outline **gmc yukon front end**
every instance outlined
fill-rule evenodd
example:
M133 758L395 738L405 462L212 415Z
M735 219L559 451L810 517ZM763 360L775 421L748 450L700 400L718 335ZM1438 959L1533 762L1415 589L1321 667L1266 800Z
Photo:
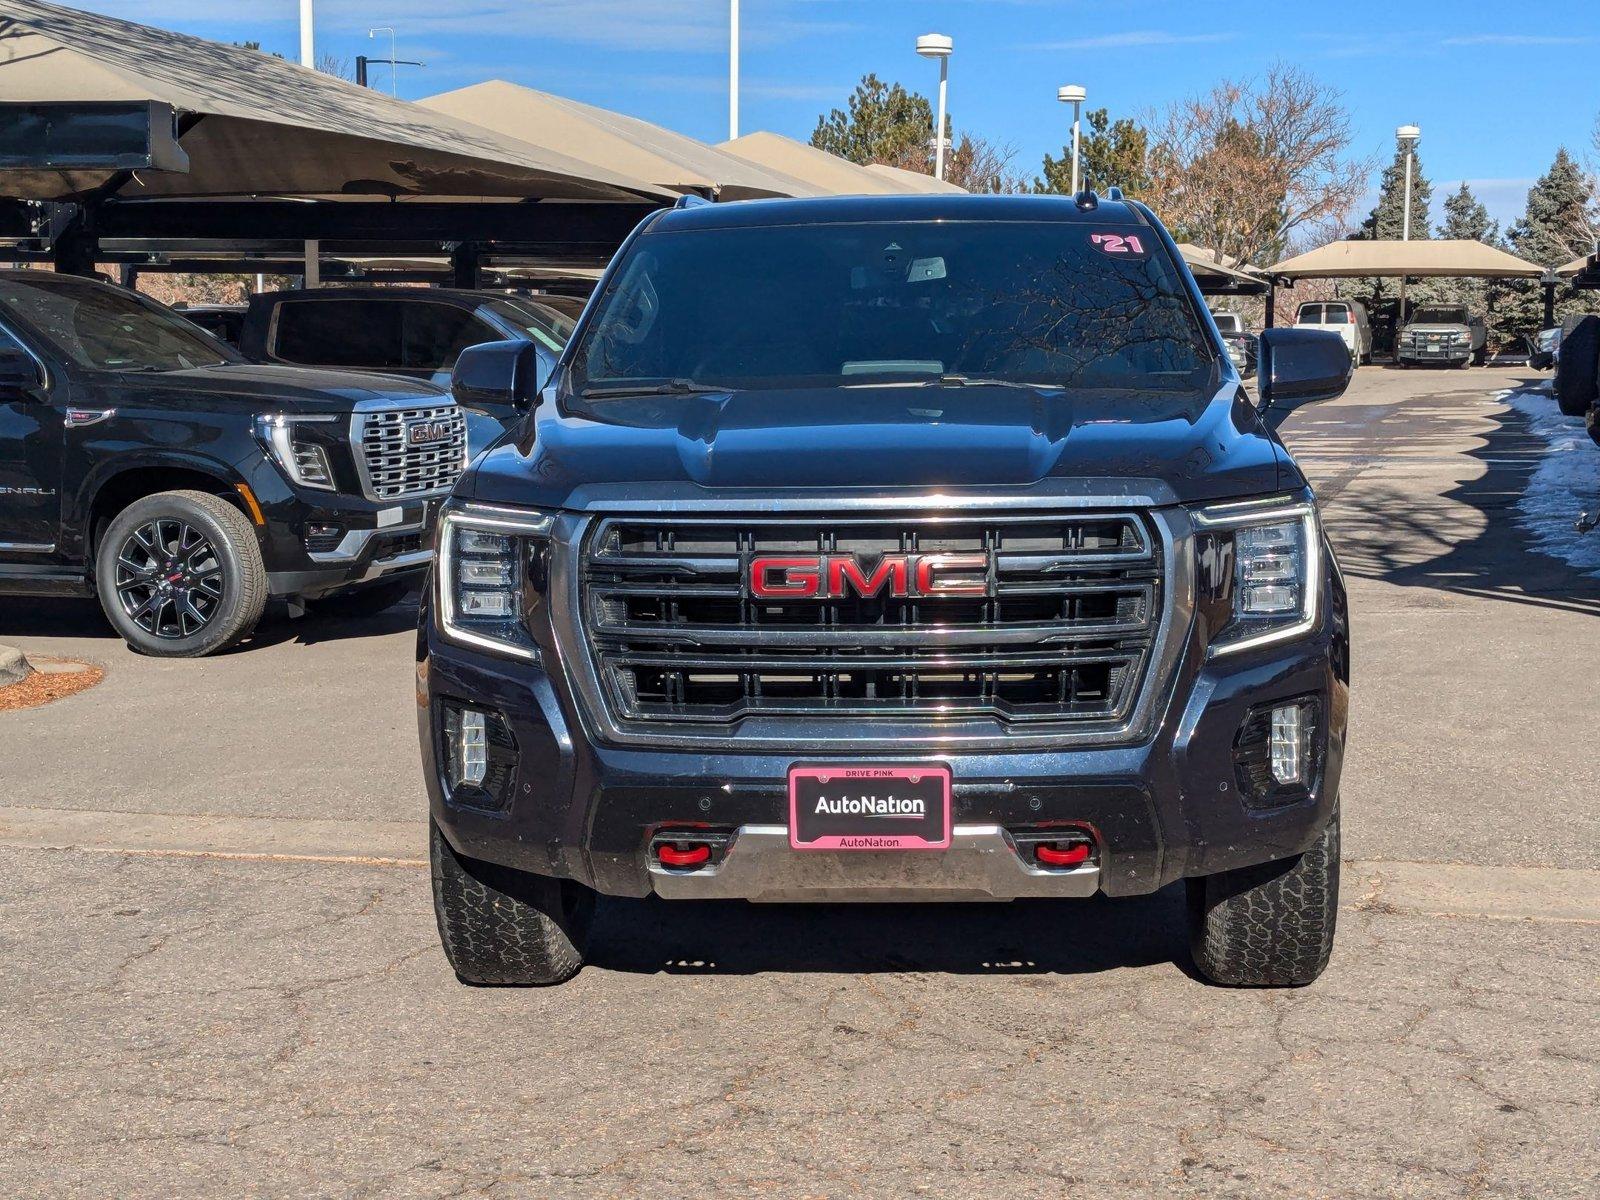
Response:
M625 245L532 415L466 474L442 517L439 558L419 637L419 722L431 807L436 908L451 965L472 983L555 983L580 967L594 894L773 901L953 900L1130 896L1188 880L1196 961L1209 978L1240 985L1309 983L1328 960L1337 895L1338 791L1349 701L1345 594L1305 479L1263 425L1169 236L1143 207L1113 199L917 198L736 204L657 213ZM1349 358L1336 336L1289 329L1263 337L1263 402L1335 396L1348 378Z

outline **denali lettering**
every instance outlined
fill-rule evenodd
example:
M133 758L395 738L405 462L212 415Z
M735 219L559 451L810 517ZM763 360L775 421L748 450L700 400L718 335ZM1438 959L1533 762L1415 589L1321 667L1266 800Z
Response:
M990 594L989 571L991 560L988 554L883 554L868 571L854 554L830 554L799 556L760 556L751 560L747 585L752 596L761 599L842 599L852 594L866 599L882 595L898 598L930 598L952 596L986 596Z

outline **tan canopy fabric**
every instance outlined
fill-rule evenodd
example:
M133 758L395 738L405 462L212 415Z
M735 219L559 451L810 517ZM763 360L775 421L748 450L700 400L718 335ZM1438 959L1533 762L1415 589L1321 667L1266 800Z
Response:
M1561 276L1573 276L1583 272L1596 257L1592 255L1576 258L1556 268L1555 273Z
M419 105L638 179L646 179L675 192L713 192L723 199L816 195L817 187L644 120L500 80L494 80L419 100Z
M1413 276L1428 277L1539 277L1545 268L1475 240L1351 240L1337 241L1279 263L1268 269L1270 275L1292 278L1385 277Z
M1253 287L1265 287L1268 281L1266 276L1258 269L1247 264L1237 265L1227 265L1215 250L1186 243L1177 243L1181 255L1197 279L1214 279L1249 285Z
M718 148L747 160L805 181L823 194L841 195L906 194L912 190L897 179L861 166L834 155L775 133L760 131L720 144Z
M189 172L143 171L118 196L396 196L626 200L671 196L648 180L598 166L348 83L265 54L34 0L0 0L0 102L157 101L201 119L180 140L190 160ZM98 187L110 172L6 171L0 179L0 193L29 199L62 199Z
M929 175L881 164L868 164L865 169L882 175L909 192L923 192L931 194L966 194L967 189L951 182L939 180Z

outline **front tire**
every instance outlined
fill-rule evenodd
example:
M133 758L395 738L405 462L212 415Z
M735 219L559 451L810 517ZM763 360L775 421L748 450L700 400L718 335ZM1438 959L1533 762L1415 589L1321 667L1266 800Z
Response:
M1229 986L1260 987L1304 986L1314 981L1326 967L1333 946L1338 900L1340 831L1337 808L1316 842L1303 853L1292 858L1188 880L1190 945L1195 967L1211 982Z
M525 873L460 855L453 849L436 824L430 821L430 852L435 910L444 952L462 983L492 986L535 986L562 983L582 968L595 902L595 892L579 884Z
M269 591L257 534L242 512L220 497L199 491L183 490L151 494L132 503L110 522L96 552L96 590L107 617L126 642L138 652L155 657L198 657L224 650L249 634L259 622Z

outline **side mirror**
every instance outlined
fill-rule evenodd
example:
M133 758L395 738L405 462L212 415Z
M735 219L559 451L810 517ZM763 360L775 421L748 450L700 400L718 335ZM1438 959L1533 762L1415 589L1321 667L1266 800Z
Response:
M1285 401L1310 402L1335 398L1348 388L1353 368L1350 352L1339 333L1309 328L1274 328L1262 332L1259 343L1257 387L1262 410Z
M23 400L37 397L42 381L39 367L33 358L16 346L0 346L0 400Z
M538 403L539 369L535 343L523 340L507 340L468 347L460 353L452 372L451 391L458 403L465 407L481 409L497 414L526 412Z

